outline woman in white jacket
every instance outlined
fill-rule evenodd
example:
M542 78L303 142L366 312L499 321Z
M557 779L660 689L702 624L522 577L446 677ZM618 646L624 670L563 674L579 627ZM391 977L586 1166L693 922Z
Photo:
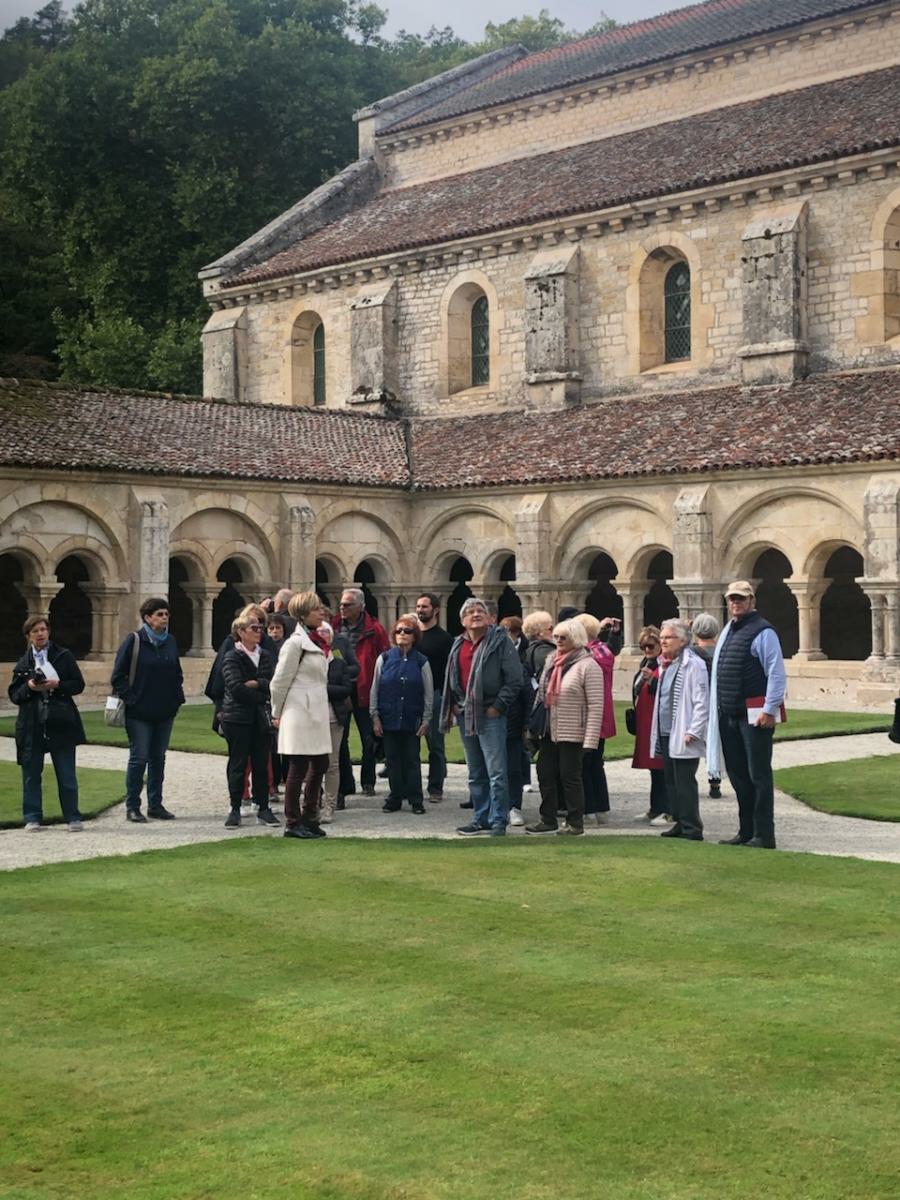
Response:
M288 612L298 623L281 650L270 690L274 726L278 729L278 754L288 759L289 764L284 797L286 827L283 836L304 839L324 837L318 818L322 781L328 767L331 745L327 683L327 650L317 629L326 618L322 602L315 592L295 593L288 605Z
M650 740L651 752L663 759L669 811L676 823L660 835L702 842L703 833L696 776L699 759L705 754L709 709L709 680L705 662L690 648L691 632L687 624L677 619L663 621L661 628L660 680L655 699Z

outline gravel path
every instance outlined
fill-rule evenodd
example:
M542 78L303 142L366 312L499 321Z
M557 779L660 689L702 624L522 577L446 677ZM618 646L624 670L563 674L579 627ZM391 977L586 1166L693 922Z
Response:
M126 823L121 804L87 823L83 834L71 834L62 826L47 827L36 834L14 829L0 832L0 870L131 853L243 837L274 837L281 833L248 821L239 831L226 831L223 824L228 809L224 757L170 752L167 757L166 803L177 816L176 821L135 826ZM776 794L776 828L780 849L900 863L900 825L819 814L780 792ZM354 796L328 829L329 837L454 838L454 829L468 817L458 806L466 794L465 768L451 765L444 801L428 805L425 816L415 816L407 810L395 815L380 811L387 789L386 781L379 780L376 797ZM633 771L627 761L608 764L607 773L613 806L608 826L588 826L588 836L658 836L659 831L638 821L647 804L648 778L645 772ZM874 755L899 755L900 750L882 733L782 743L775 746L775 767L842 761ZM734 796L724 783L722 801L703 799L702 810L708 841L730 836L737 830ZM78 750L78 765L124 770L127 751L112 747L84 746ZM0 760L15 761L15 746L11 738L1 738ZM539 802L536 792L525 796L525 816L534 820ZM509 829L510 836L524 837L522 829ZM701 797L705 792L701 763ZM900 787L900 760L898 756L898 791Z

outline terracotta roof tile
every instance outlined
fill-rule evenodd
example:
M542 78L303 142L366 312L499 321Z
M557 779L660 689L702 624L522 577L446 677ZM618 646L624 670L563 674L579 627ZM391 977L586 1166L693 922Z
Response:
M900 144L900 66L753 101L567 148L385 193L265 261L226 281L226 286L255 283L313 269L436 244L563 216L596 211L620 204L672 194L794 166L827 161L868 150Z
M789 27L813 20L872 6L873 0L711 0L705 3L679 9L524 57L449 97L442 98L383 131L390 133L447 119L677 56Z
M324 409L297 409L281 405L242 404L158 394L145 394L7 379L0 381L0 419L4 431L0 444L1 465L180 475L407 487L409 479L404 427L400 421Z
M816 376L795 385L747 389L733 387L611 400L553 414L551 438L547 414L501 414L467 418L412 422L412 460L415 465L414 489L427 490L498 485L540 485L567 481L880 460L900 458L900 369Z
M553 414L551 438L546 414L501 413L461 418L404 419L380 418L336 411L247 404L0 379L0 408L5 436L0 443L0 466L401 488L425 491L501 485L526 486L582 480L900 459L900 372L899 368L818 376L792 386L746 389L731 387L615 399ZM670 446L672 427L680 434Z

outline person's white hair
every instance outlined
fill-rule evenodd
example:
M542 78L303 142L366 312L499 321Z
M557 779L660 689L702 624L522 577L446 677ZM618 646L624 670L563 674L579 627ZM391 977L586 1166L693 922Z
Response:
M553 629L553 635L565 635L573 645L578 648L586 646L588 641L588 633L584 625L576 617L557 623Z
M486 602L479 598L473 596L466 599L463 603L460 609L459 616L460 620L476 607L483 609L487 614L489 611Z
M522 626L522 632L529 639L537 637L543 629L552 628L554 623L552 615L548 612L543 610L539 610L528 614L524 619Z
M353 586L349 586L342 589L341 597L348 595L352 597L354 603L361 608L365 608L365 592L361 589Z
M705 640L714 639L718 637L721 630L718 620L711 614L703 612L697 615L691 623L691 630L694 637Z
M663 621L660 626L661 632L667 629L671 630L682 642L689 645L692 637L690 627L687 622L678 618L671 618Z

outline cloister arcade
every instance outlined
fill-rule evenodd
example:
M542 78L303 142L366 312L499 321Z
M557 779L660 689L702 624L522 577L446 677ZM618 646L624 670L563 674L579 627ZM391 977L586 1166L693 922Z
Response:
M441 596L444 624L455 634L462 600L474 593L497 602L500 617L571 604L597 615L622 618L626 655L633 654L641 625L707 609L724 620L723 590L731 578L750 578L756 582L759 609L777 629L789 661L864 664L867 677L892 679L900 666L900 584L878 578L863 520L818 494L804 515L790 496L755 493L741 506L710 512L704 559L695 553L698 537L672 521L672 492L632 496L574 492L530 526L520 513L521 498L405 507L407 499L365 508L346 495L326 498L317 506L279 507L277 494L246 499L236 493L212 492L177 497L142 512L142 528L108 505L91 512L84 500L28 487L19 493L25 504L0 501L0 659L10 662L22 652L21 626L27 614L49 612L57 639L86 661L107 662L136 618L140 598L159 589L169 595L174 637L186 659L207 659L222 641L237 608L282 586L315 586L333 609L349 582L365 590L367 609L385 623L411 609L422 589ZM147 544L158 554L148 568Z

